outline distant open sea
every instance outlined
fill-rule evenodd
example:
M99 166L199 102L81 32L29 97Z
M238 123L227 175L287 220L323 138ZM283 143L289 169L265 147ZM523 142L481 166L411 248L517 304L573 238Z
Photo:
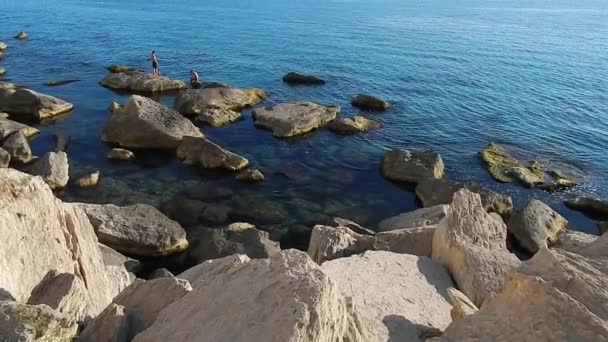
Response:
M99 188L85 191L68 188L63 196L69 200L124 204L142 202L157 205L180 194L186 180L202 180L233 188L236 197L244 195L271 201L289 212L287 219L267 229L282 231L291 225L304 224L311 215L321 213L346 216L372 228L383 218L416 208L415 195L411 189L384 180L379 172L382 153L390 149L432 149L443 155L448 179L477 182L512 196L519 207L531 198L540 198L569 219L575 229L597 234L596 222L564 207L561 201L573 193L587 193L608 199L608 0L445 0L441 1L387 0L183 0L179 1L137 0L119 1L69 0L0 0L0 40L8 43L7 58L0 63L8 72L3 79L66 99L76 105L73 113L45 125L31 146L38 155L53 148L53 133L66 133L72 138L68 151L72 174L99 168L104 176ZM109 147L99 139L110 102L125 103L127 96L101 87L97 82L106 75L105 65L120 64L149 69L148 55L156 49L163 74L187 81L189 69L198 69L203 80L224 82L232 86L263 88L270 95L264 106L299 99L342 106L342 116L361 114L348 103L352 94L366 93L385 98L395 105L386 113L362 113L384 124L382 129L355 136L341 137L323 129L306 138L289 141L274 139L269 132L254 128L249 111L244 112L245 119L223 128L202 127L205 134L219 144L247 158L267 175L266 182L256 185L238 183L225 173L201 171L184 165L168 153L141 151L135 163L111 163L105 158ZM512 184L495 184L481 163L478 154L489 142L497 142L545 162L569 164L586 176L583 185L564 193L549 193ZM319 87L291 87L280 81L283 74L291 70L315 74L329 81ZM59 87L45 87L43 83L52 79L80 79L75 83ZM19 30L28 32L31 39L21 42L12 38ZM159 101L172 106L174 96L162 96Z

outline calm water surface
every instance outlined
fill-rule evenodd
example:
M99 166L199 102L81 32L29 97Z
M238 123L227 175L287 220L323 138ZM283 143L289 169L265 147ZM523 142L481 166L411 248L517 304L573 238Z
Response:
M379 160L386 149L434 149L443 155L449 179L475 181L513 196L518 206L530 198L541 198L567 217L578 229L597 234L595 222L562 206L561 202L569 193L551 194L493 182L479 161L478 154L491 140L523 151L531 158L571 165L585 175L585 183L574 190L608 198L608 4L605 0L457 1L365 0L301 1L267 0L156 1L0 0L0 38L9 44L8 57L0 63L8 71L4 79L67 99L77 106L71 114L45 126L33 143L34 152L41 154L53 147L53 134L60 131L71 135L69 154L72 174L99 168L105 176L99 188L91 191L66 190L66 199L123 204L141 202L157 205L181 192L186 180L205 180L234 188L235 197L248 196L270 200L289 211L289 217L274 229L305 222L314 213L339 214L372 226L385 217L416 208L415 197L411 190L385 181L379 174ZM365 92L389 99L396 105L386 113L363 113L384 124L382 129L358 136L340 137L322 129L304 140L286 141L274 139L269 132L255 129L248 110L244 120L224 128L203 128L207 137L246 157L266 174L267 181L259 185L236 184L228 174L203 172L183 165L172 156L156 152L140 153L135 163L111 163L104 158L109 148L99 138L110 101L125 102L126 96L98 86L108 64L123 64L147 69L149 51L157 50L163 74L187 80L190 68L199 70L203 79L224 82L237 87L260 87L270 93L266 105L297 99L342 105L344 117L360 113L348 104L351 94ZM281 76L291 70L314 73L329 81L323 87L290 87L282 83ZM51 79L81 79L76 83L51 89L41 84ZM10 38L20 30L29 32L31 39L21 42ZM174 98L166 95L159 100L170 105ZM274 174L282 169L290 178Z

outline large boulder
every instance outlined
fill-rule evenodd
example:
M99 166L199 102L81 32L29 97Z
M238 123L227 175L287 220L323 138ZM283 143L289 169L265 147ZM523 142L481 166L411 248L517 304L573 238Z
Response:
M124 306L111 303L102 313L89 322L87 324L84 330L78 335L77 342L128 342L129 324L124 311Z
M382 99L372 96L363 94L359 94L353 96L351 100L351 104L356 107L367 110L385 110L391 107L390 103Z
M272 107L258 107L253 110L254 125L272 130L274 137L286 138L304 134L323 126L335 119L340 110L340 106L325 106L309 102L299 101L279 104Z
M111 72L99 82L103 86L114 89L131 91L145 93L159 92L186 89L186 85L184 82L177 80L173 80L167 77L150 74L135 70L120 70L124 72Z
M441 156L437 153L428 151L416 152L394 150L385 153L382 160L382 175L389 180L415 184L427 179L441 179L444 175L444 164Z
M534 257L506 276L504 288L496 298L481 307L477 313L455 321L448 328L439 341L479 341L483 340L500 342L517 341L608 341L608 260L595 259L559 250L549 251L543 247Z
M431 257L432 253L433 238L437 226L425 226L423 227L419 227L400 229L377 233L375 236L374 250L380 250L389 251L394 253L409 254L413 255Z
M454 285L447 271L440 265L425 257L377 251L326 262L320 267L337 285L346 297L352 297L353 304L361 314L362 321L369 333L367 341L383 342L388 341L424 341L428 337L436 336L451 323L450 311L451 306L447 299L447 289Z
M55 270L51 270L45 277L37 287L33 291L27 303L31 305L45 304L60 313L72 318L77 321L82 321L89 317L91 303L90 302L91 298L88 296L85 285L82 279L71 273L60 273Z
M351 118L342 118L336 119L330 122L328 126L329 129L336 133L341 134L347 135L365 132L366 131L376 129L381 127L381 124L377 122L367 118L360 116L355 116Z
M102 133L102 141L116 143L124 147L141 148L165 148L172 149L177 148L185 136L199 137L203 136L199 129L190 121L175 111L149 98L136 95L131 95L125 106L112 109L109 117L104 125Z
M27 302L33 291L43 280L50 271L55 270L60 273L71 273L83 283L91 304L89 315L95 316L111 301L110 284L106 273L99 270L106 269L98 245L94 230L84 212L76 206L59 201L41 178L28 175L12 169L0 169L0 202L2 206L0 213L0 236L2 236L2 247L0 251L0 288L18 302Z
M320 264L328 260L332 260L362 253L368 250L374 250L375 237L371 236L358 234L346 227L331 227L318 225L313 228L308 248L308 253L312 260Z
M192 284L193 288L197 288L198 280L200 279L204 280L205 278L209 279L222 274L228 273L232 270L245 264L251 260L247 255L234 254L232 255L217 259L208 260L197 265L181 273L177 277L188 281Z
M11 301L0 301L0 336L2 341L11 342L30 342L39 341L44 342L48 341L67 342L71 341L76 334L78 327L76 321L68 317L58 313L45 305L26 305Z
M4 140L9 136L16 132L21 132L27 139L39 133L40 131L33 127L14 121L5 118L0 120L0 141Z
M24 164L32 160L32 152L29 144L25 136L21 131L17 131L9 136L5 139L1 146L5 151L9 152L12 161Z
M482 203L487 212L494 212L500 215L504 218L509 216L513 209L513 203L511 197L487 189L477 184L456 182L443 179L427 179L418 183L415 190L417 197L424 207L430 207L442 204L451 204L453 196L460 189L465 188L472 192L478 193L481 197Z
M155 208L144 204L139 204L123 207L110 204L103 205L79 203L78 206L85 211L93 226L100 242L120 252L141 256L158 256L167 255L183 251L188 247L185 230L176 222L168 218Z
M381 232L399 229L436 225L445 219L449 206L447 205L439 205L431 207L419 209L401 214L384 220L379 223L377 231Z
M249 163L247 159L229 151L210 141L202 137L184 137L181 143L177 149L177 156L184 161L185 164L192 165L201 165L202 167L211 169L222 168L231 171L241 170L247 167Z
M535 253L540 249L554 243L558 240L558 234L566 228L568 221L546 204L538 200L531 200L522 210L514 212L508 224L508 229L515 237L522 247L531 253Z
M574 210L577 210L586 213L603 217L608 218L608 201L601 199L589 196L579 196L570 198L565 201L566 206Z
M221 127L236 121L242 118L241 112L236 111L229 109L212 108L208 108L201 111L196 117L196 121L200 123L204 123L209 125L213 127Z
M281 341L322 342L367 341L367 333L357 312L332 281L305 253L295 250L285 250L267 259L257 259L223 273L200 277L192 291L160 312L155 322L147 330L135 337L134 342L179 341L183 342L228 341L260 341L277 342Z
M47 152L32 165L29 171L32 175L41 176L44 180L53 190L65 188L69 180L69 164L67 154L64 152Z
M295 72L289 72L283 76L282 80L286 83L293 85L318 85L325 84L325 81L313 75L308 75L302 74Z
M244 89L224 87L213 87L208 88L189 90L177 96L174 103L174 109L178 111L183 115L192 116L200 114L212 109L218 109L239 112L245 108L253 106L266 98L266 93L260 89Z
M48 95L36 92L29 89L10 87L0 87L0 111L4 111L10 114L12 118L27 120L34 120L38 121L68 112L73 109L73 104L67 102L61 99Z
M495 296L502 286L504 274L518 265L519 261L516 256L507 250L506 243L507 227L499 216L494 213L487 213L482 205L480 196L465 189L461 189L454 195L454 199L448 211L447 219L439 224L434 236L433 242L432 259L447 267L461 291L467 295L478 307Z

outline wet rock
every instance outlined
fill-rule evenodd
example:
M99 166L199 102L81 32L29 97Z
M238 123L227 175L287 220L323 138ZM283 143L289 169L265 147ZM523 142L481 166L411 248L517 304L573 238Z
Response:
M125 307L117 304L111 303L101 314L86 324L85 328L78 336L75 342L93 342L97 341L118 342L128 342L129 324L125 314Z
M205 123L213 127L219 127L227 125L238 120L242 118L242 113L228 109L212 108L208 108L201 111L196 117L196 121L200 123Z
M98 246L103 258L103 261L106 266L120 266L125 268L129 272L135 273L139 273L142 269L142 265L140 261L129 257L125 256L117 251L103 244L99 243Z
M149 275L148 280L156 279L161 278L172 278L174 277L173 273L168 270L165 268L160 268L155 270Z
M143 148L166 148L170 149L177 148L184 137L202 137L200 130L189 121L178 113L147 97L131 95L125 106L113 110L103 127L102 140L106 142L116 143L124 147Z
M293 85L316 85L325 84L325 81L315 76L311 75L306 75L295 72L289 72L283 76L283 82Z
M432 247L434 234L436 230L436 226L425 226L423 227L417 227L393 230L385 232L380 232L375 235L375 239L376 239L373 250L380 250L389 251L395 253L407 254L421 256L431 257L432 253Z
M161 92L166 91L181 90L186 89L186 84L181 81L162 76L157 76L143 72L134 70L129 70L122 72L111 72L99 82L103 86L114 89L131 91L145 93Z
M0 141L5 139L12 134L20 131L27 139L39 133L40 131L33 127L28 126L24 124L13 121L3 117L0 121Z
M558 236L558 241L551 248L558 248L570 252L575 253L579 253L585 248L589 245L597 240L598 236L571 230L563 230Z
M333 120L328 126L329 129L337 133L346 135L353 134L361 133L370 130L376 129L382 127L379 123L361 116L355 116L351 118L341 118Z
M454 321L476 313L479 309L477 307L466 295L455 288L452 287L447 290L450 302L453 306L450 312L451 317Z
M168 201L165 202L160 205L160 210L170 218L178 222L182 225L186 227L192 226L197 224L203 211L207 205L201 201L189 199L181 196L177 196Z
M69 166L67 154L64 152L47 152L32 165L30 172L32 175L41 176L48 185L49 185L52 190L64 188L67 184L69 180Z
M73 108L74 105L56 97L36 92L30 89L2 86L0 89L0 111L4 111L12 115L10 117L20 120L34 120L39 121L68 112Z
M186 196L192 199L204 201L212 201L231 197L234 193L232 189L216 184L207 182L187 181L184 186L184 192Z
M375 238L371 236L358 234L346 227L331 227L318 225L313 228L308 249L308 253L312 260L320 264L326 261L350 256L374 249Z
M571 209L580 211L586 213L603 217L608 217L608 201L588 196L580 196L572 198L565 200L565 205Z
M379 223L377 231L381 232L399 229L429 226L438 224L445 219L449 206L447 205L438 205L433 207L419 209L401 214L384 220Z
M416 187L416 193L417 197L425 207L430 207L442 204L450 204L455 193L460 189L465 188L472 192L477 193L481 196L482 204L487 211L496 213L500 215L504 218L508 218L513 209L513 203L511 197L490 190L476 184L466 183L461 183L448 180L427 179L420 182Z
M79 178L75 181L76 186L83 188L95 187L98 183L101 175L101 172L98 170L91 173L85 175Z
M124 65L111 65L108 67L106 67L107 70L112 73L124 73L129 71L133 71L134 69Z
M261 171L260 171L256 169L246 169L236 174L235 178L236 180L245 181L256 182L260 182L264 180L264 176Z
M79 203L78 206L84 210L92 223L100 242L118 251L132 255L147 256L156 256L167 255L183 251L189 246L186 237L186 233L178 223L169 219L154 207L143 204L138 204L125 207L120 207L110 204L104 205Z
M249 163L247 159L229 151L210 141L205 138L199 137L190 137L188 136L183 138L182 142L177 149L177 155L186 165L201 165L202 167L211 169L222 168L232 172L246 168Z
M545 179L544 174L536 164L533 164L529 167L513 167L506 171L508 175L513 177L519 180L524 186L529 187L533 187L544 184Z
M71 273L61 273L56 270L51 270L33 290L31 295L28 300L28 304L33 305L45 304L59 313L71 318L76 321L81 321L86 318L90 318L91 307L90 298L87 293L86 286L82 279Z
M481 156L482 159L486 164L491 175L496 181L506 183L511 182L512 178L508 174L508 170L514 167L521 167L520 162L509 154L499 146L492 143L487 148L482 151Z
M388 102L379 98L373 96L361 94L353 96L351 100L351 104L356 107L367 110L385 110L391 107L391 104Z
M203 210L200 217L202 220L210 223L215 225L219 225L227 222L228 221L231 210L229 206L221 204L208 204Z
M493 298L502 287L504 274L519 265L519 259L507 250L506 243L507 227L499 216L494 213L487 213L482 205L480 196L465 189L461 189L454 196L453 202L448 210L447 219L439 224L433 238L432 258L446 267L454 278L460 290L464 293L478 306Z
M307 133L325 125L335 119L340 110L340 106L325 106L309 102L303 102L299 101L279 104L272 107L258 107L253 109L253 117L255 125L272 130L274 137L285 138L300 135Z
M229 340L234 342L255 341L267 341L271 330L273 341L368 341L359 315L330 279L305 253L294 250L287 250L276 254L268 259L252 260L240 266L231 268L227 272L200 277L194 290L161 312L152 326L135 338L134 342L151 342L172 340L186 342L195 341L199 342ZM230 331L230 336L226 337L226 331Z
M566 228L568 221L548 206L542 202L537 200L531 200L522 211L517 211L512 215L508 225L508 230L514 235L521 246L531 253L535 253L541 248L545 248L554 243L558 240L558 234Z
M191 90L182 93L176 97L174 104L174 109L187 116L194 116L204 112L210 109L217 109L238 112L245 108L253 106L266 98L266 93L260 89L245 89L222 87L207 88Z
M440 265L425 257L377 251L326 262L320 267L340 289L345 296L351 297L355 308L360 312L363 325L369 333L366 341L424 341L428 333L439 335L451 322L450 312L451 306L446 299L447 289L454 285L447 271Z
M15 37L16 39L23 40L28 39L29 37L27 33L22 31L23 32L19 32Z
M0 335L4 341L10 342L15 341L70 341L76 334L78 326L76 321L58 313L45 305L28 305L10 301L0 301L0 329Z
M108 154L107 157L108 159L117 160L121 160L125 161L133 159L135 157L133 152L129 151L129 150L117 148L113 148Z
M7 168L10 164L11 158L11 154L2 148L0 146L0 168Z
M541 189L549 191L558 191L574 187L579 184L574 178L570 176L559 170L549 170L547 175L551 176L552 180L545 183L540 186Z
M81 80L51 80L44 83L45 86L59 86L68 84L76 82L78 82Z
M233 202L233 210L231 215L236 219L244 220L258 224L271 224L280 223L286 220L288 216L288 214L284 207L279 203L256 196L244 196L236 198Z
M217 82L203 82L202 84L202 88L229 88L229 85L225 84L227 83Z
M2 148L9 153L13 162L17 162L23 164L28 163L33 158L31 149L28 142L26 138L21 131L17 131L6 138L2 144Z
M444 166L442 158L438 153L432 152L415 152L394 150L385 153L382 162L382 175L389 180L408 183L418 183L426 179L441 179L444 175Z

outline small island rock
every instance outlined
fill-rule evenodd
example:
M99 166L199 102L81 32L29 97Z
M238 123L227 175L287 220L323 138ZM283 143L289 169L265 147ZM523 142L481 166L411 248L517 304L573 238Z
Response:
M394 150L385 153L382 162L382 175L389 180L415 184L425 179L441 179L444 175L444 166L442 158L438 153L427 151L418 152L416 151L412 152L405 150L404 151Z
M279 104L272 107L258 107L253 109L253 117L255 125L272 130L274 137L286 138L304 134L323 126L335 119L340 110L340 106L325 106L309 102L303 102L299 101Z
M125 161L133 159L135 157L133 152L125 149L115 148L114 148L108 153L107 157L108 159L117 160L121 160Z
M351 118L341 118L333 120L328 126L329 129L337 133L346 135L360 133L370 130L376 129L382 126L379 123L361 116L355 116Z
M296 85L318 85L325 84L325 81L315 76L311 75L306 75L295 72L290 72L286 74L282 78L285 83Z
M379 98L373 96L361 94L353 96L351 100L352 105L359 108L367 110L385 110L391 107L391 104L388 102Z
M161 92L166 91L181 90L186 89L186 84L183 82L178 80L174 80L164 76L157 76L143 72L134 70L129 70L122 72L110 72L105 78L100 81L100 84L106 87L119 90L124 90L145 93Z

